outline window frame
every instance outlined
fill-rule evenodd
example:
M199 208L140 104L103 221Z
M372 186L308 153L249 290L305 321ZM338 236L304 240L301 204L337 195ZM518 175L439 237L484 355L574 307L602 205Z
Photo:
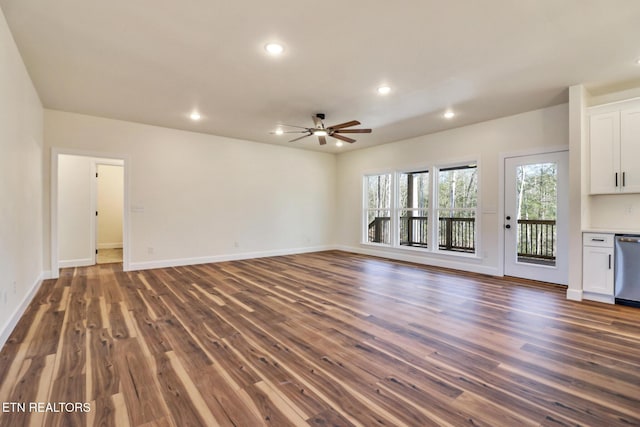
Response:
M438 221L433 221L432 227L433 239L438 238L438 244L433 247L433 253L450 255L460 257L478 257L480 244L480 221L479 217L480 207L480 195L481 191L480 182L480 164L479 160L469 160L465 161L459 161L440 164L434 167L432 188L434 193L434 198L432 207L434 216L438 218ZM444 170L467 166L475 163L476 175L476 204L474 208L464 208L440 209L439 190L439 182L440 172ZM466 211L473 210L474 226L474 252L460 252L444 249L440 249L439 240L440 227L439 214L443 210L455 210Z
M395 171L396 191L396 196L394 197L393 216L395 220L395 225L393 229L395 243L394 247L405 249L421 251L429 251L433 237L429 220L427 224L427 246L411 245L405 245L401 244L401 215L402 211L427 211L426 218L431 218L433 202L433 194L432 169L429 165L423 167L419 167L400 169ZM428 173L428 185L427 209L415 208L410 208L401 206L400 199L401 194L400 190L401 180L401 175L417 174L418 173Z
M361 219L362 223L361 238L361 244L423 254L467 258L480 258L481 250L481 195L482 191L481 166L480 156L475 156L450 161L436 162L410 167L368 171L362 174L362 206ZM474 252L458 252L439 248L439 220L432 220L440 213L438 194L439 174L440 170L475 164L477 172L476 179L476 204L474 208L465 208L465 210L472 210L475 219L474 242ZM427 246L400 245L400 215L403 210L425 210L418 208L403 208L400 203L400 175L420 172L428 172L429 186L427 217L428 217ZM390 179L390 209L369 209L368 204L368 194L367 181L370 176L388 175ZM390 230L389 243L369 242L367 215L370 211L381 211L388 211L390 218L389 222Z
M394 199L395 195L394 187L395 183L393 172L384 170L386 171L372 172L363 174L362 185L362 208L361 219L362 223L361 238L361 244L388 247L394 247L394 242L393 231L394 227L393 214ZM368 181L369 177L382 176L385 175L389 177L389 208L370 208L368 202ZM369 241L369 229L368 214L371 212L379 212L381 211L388 211L390 219L389 224L390 229L389 234L389 243L379 242L373 242Z

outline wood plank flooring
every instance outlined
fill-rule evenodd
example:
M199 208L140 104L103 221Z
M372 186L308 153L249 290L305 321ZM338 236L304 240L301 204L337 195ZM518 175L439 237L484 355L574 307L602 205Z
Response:
M63 270L59 280L46 280L0 354L0 426L377 426L569 426L640 426L640 309L565 300L565 289L553 286L456 272L334 251L127 273L117 264ZM29 411L30 403L55 404L59 406ZM86 404L88 411L72 410L63 403ZM8 404L26 405L9 410Z

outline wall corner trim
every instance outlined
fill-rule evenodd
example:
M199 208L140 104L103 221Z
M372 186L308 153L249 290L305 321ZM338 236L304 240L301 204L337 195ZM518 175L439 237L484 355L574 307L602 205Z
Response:
M582 290L578 289L573 289L569 288L568 290L567 288L567 294L566 298L569 300L576 301L582 301Z

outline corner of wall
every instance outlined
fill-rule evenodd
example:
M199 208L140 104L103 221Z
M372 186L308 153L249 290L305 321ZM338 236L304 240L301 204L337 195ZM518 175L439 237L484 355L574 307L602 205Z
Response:
M583 223L588 217L588 212L585 212L585 194L586 190L585 169L586 109L589 95L583 85L574 85L569 88L569 153L570 189L569 212L570 217L577 220L570 221L569 232L569 288L567 292L567 299L581 300L582 288L582 228L587 225Z

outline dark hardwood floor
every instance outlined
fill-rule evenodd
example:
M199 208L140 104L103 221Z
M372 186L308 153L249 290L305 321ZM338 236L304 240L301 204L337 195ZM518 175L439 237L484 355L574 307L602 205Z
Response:
M118 264L63 270L59 280L46 280L0 354L0 403L6 411L9 404L26 404L0 414L0 426L76 426L85 425L126 426L395 426L540 426L640 426L640 309L566 300L564 288L419 266L341 252L330 252L124 273ZM53 405L30 412L29 402ZM68 410L76 401L90 411Z

